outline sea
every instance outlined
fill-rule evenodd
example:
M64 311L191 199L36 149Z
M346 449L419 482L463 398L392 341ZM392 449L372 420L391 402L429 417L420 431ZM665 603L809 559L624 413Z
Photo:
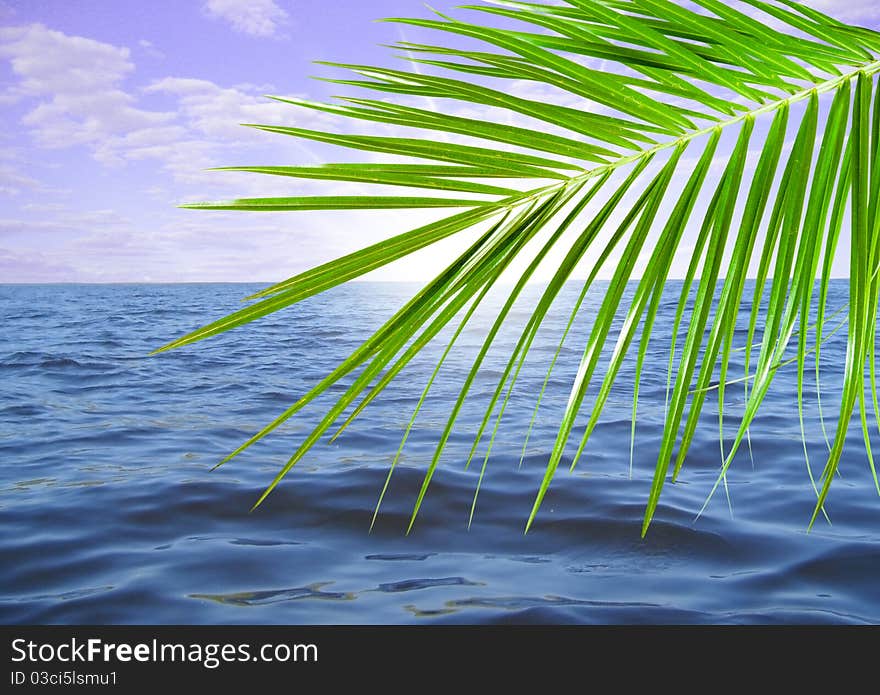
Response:
M567 285L539 332L515 384L486 459L494 416L467 467L474 438L513 348L544 287L527 286L489 351L458 415L410 533L406 533L414 504L463 383L511 287L499 286L464 327L423 399L372 527L374 510L403 436L457 324L449 324L335 440L324 436L255 510L254 502L359 373L348 374L272 433L217 469L215 464L320 382L420 288L414 284L362 282L338 287L235 330L177 350L149 356L159 346L243 306L242 299L264 286L241 284L0 285L0 622L7 624L826 624L880 623L880 506L858 418L853 420L825 510L811 530L809 524L816 499L809 472L818 480L836 427L847 329L832 332L842 315L828 320L820 355L820 390L816 384L814 354L807 355L802 428L798 414L796 364L780 364L770 391L722 485L710 496L744 411L745 304L735 338L721 423L716 389L711 392L679 479L667 482L646 538L641 527L665 422L670 340L681 283L669 283L641 374L634 441L631 436L635 362L628 356L600 419L573 471L569 470L597 390L591 386L564 457L532 527L524 533L592 323L607 288L599 283L587 296L546 379L580 287ZM835 280L829 294L829 312L846 306L848 284ZM873 413L866 420L874 450L880 441ZM471 521L470 511L484 462L485 470Z

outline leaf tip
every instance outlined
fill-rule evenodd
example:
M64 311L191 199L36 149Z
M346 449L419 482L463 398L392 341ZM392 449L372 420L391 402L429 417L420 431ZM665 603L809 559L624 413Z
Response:
M156 356L157 355L171 350L179 346L181 341L177 339L166 344L148 353L148 357Z

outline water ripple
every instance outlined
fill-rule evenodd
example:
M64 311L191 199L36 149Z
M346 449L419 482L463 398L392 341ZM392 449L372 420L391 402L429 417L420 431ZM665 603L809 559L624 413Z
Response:
M476 429L540 288L529 288L487 357L431 482L412 533L405 534L431 457L499 298L463 332L420 411L371 531L373 512L404 429L450 333L445 330L334 442L321 441L257 510L249 512L262 491L357 374L335 386L252 449L212 472L218 461L302 396L410 297L416 286L363 283L332 290L280 313L195 346L148 359L152 349L241 304L239 299L261 287L244 285L4 286L0 295L0 543L2 621L8 623L391 623L406 622L567 623L880 623L876 570L880 563L880 508L858 427L853 427L827 507L833 526L822 523L805 533L815 497L807 474L795 402L796 369L780 369L751 433L751 450L738 453L722 487L695 521L718 475L721 457L713 392L678 482L666 486L647 539L641 540L641 525L665 420L666 363L662 335L642 377L632 471L629 454L633 364L627 360L591 440L572 474L568 450L529 535L522 532L541 480L602 287L589 296L552 375L520 466L533 404L579 288L567 288L525 363L492 446L470 530L467 524L489 437L484 435L471 468L464 470ZM823 401L836 399L847 339L840 333L823 346ZM811 382L805 410L807 446L816 474L826 447ZM742 389L728 389L724 446L729 448L743 405ZM677 300L664 296L656 322L661 332L671 327ZM832 284L831 305L845 303L846 283ZM743 369L742 353L735 353L731 373ZM735 339L743 341L749 324L740 321ZM574 429L578 438L586 423L587 410Z

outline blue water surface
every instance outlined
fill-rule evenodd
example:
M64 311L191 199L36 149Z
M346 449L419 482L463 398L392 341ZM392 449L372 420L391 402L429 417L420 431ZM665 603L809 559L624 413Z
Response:
M338 288L243 328L183 349L149 357L150 350L240 306L240 299L260 286L228 284L0 286L0 620L4 623L490 623L523 622L632 623L880 623L880 508L858 422L854 420L824 519L806 533L815 500L806 465L796 402L796 367L783 366L751 431L750 448L744 445L703 515L695 520L717 478L721 461L717 392L713 391L680 478L666 486L647 539L639 536L664 421L668 340L680 286L669 287L641 381L635 443L630 471L630 438L634 367L629 359L574 473L568 470L588 417L596 388L588 396L568 450L531 532L523 534L603 287L589 296L558 359L521 461L533 407L579 288L567 287L526 360L492 446L470 530L467 521L494 419L469 469L464 470L473 438L524 322L544 288L528 287L470 391L410 534L406 535L411 510L460 388L501 303L498 296L462 332L418 415L371 533L371 517L400 439L451 333L444 332L335 440L322 439L255 512L249 509L286 461L358 375L355 370L262 441L214 472L214 464L305 394L419 289L413 285L365 283ZM845 329L822 345L822 396L830 435L834 432L845 349ZM820 475L825 453L811 354L805 389L804 431L814 475ZM723 436L729 448L742 412L743 383L727 387ZM847 284L832 286L831 308L845 305ZM734 352L730 378L741 377L744 353ZM747 325L745 314L735 339L742 345Z

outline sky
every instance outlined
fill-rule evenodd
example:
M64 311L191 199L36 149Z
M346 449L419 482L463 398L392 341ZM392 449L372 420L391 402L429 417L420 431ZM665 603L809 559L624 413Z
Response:
M0 282L126 282L275 281L444 215L435 211L316 211L292 213L214 212L178 209L179 202L277 195L353 194L365 190L353 184L323 184L207 169L233 165L310 164L345 160L338 149L249 129L240 123L272 123L333 130L333 117L272 101L264 95L286 95L327 102L341 87L310 78L333 73L312 61L321 60L394 66L393 52L380 46L402 39L418 40L417 30L371 20L392 16L430 16L418 0L150 0L0 0ZM370 279L420 280L466 241L455 238L370 275ZM845 20L880 29L880 5L874 0L812 0L811 4ZM449 12L456 2L432 0L433 8Z

